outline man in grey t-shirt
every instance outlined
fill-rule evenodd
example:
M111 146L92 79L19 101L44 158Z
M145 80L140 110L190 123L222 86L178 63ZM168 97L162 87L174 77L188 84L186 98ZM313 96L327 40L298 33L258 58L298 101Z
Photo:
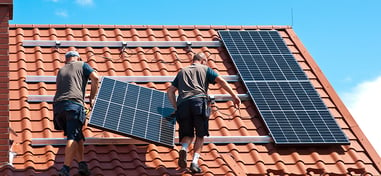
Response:
M190 170L195 173L199 173L202 172L198 165L198 163L204 140L204 136L209 136L208 127L209 114L204 112L206 112L207 101L206 100L208 95L207 93L209 84L219 83L232 97L236 108L239 108L241 102L237 95L233 91L227 82L213 70L209 67L205 65L207 59L203 53L197 53L194 57L190 66L184 68L179 72L169 88L167 92L170 101L176 111L176 119L179 125L179 132L180 142L182 146L179 152L179 157L178 164L181 168L185 168L187 164L186 154L187 156L188 147L193 141L195 135L196 133L196 139L194 145L194 155L190 166ZM179 95L176 102L176 97L175 92L178 91Z
M84 102L86 86L91 78L90 108L93 106L93 102L98 89L98 84L99 78L96 71L86 63L82 61L77 51L70 51L65 54L65 65L59 71L56 79L57 89L54 98L54 102L53 106L54 116L53 122L56 130L63 130L66 137L67 135L67 143L65 149L65 154L64 165L57 175L62 176L69 176L71 163L75 156L79 162L79 175L90 175L90 171L84 159L84 136L82 132L82 128L86 119L86 115L84 111Z

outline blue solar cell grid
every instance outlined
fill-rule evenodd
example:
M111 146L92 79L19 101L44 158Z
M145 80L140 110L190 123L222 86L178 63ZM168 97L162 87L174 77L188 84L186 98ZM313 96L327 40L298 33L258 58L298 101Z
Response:
M327 110L327 108L314 88L309 82L305 81L306 82L246 82L246 85L249 91L249 93L259 110L264 111L270 110L277 111L281 110L284 111L292 111L315 110Z
M282 38L277 31L271 30L263 31L236 31L219 31L220 36L232 59L242 80L246 87L250 96L257 107L268 129L276 144L349 144L349 140L338 125L319 95L287 47Z
M173 147L174 143L174 120L167 117L174 111L167 97L166 93L136 85L111 79L106 77L104 77L101 84L98 95L96 99L89 123L90 126L127 136L169 147Z
M279 35L277 31L219 31L223 41L231 57L234 58L234 63L243 81L279 80L309 80L296 61Z
M311 110L309 111L261 111L262 116L266 117L265 123L268 127L270 132L273 137L276 144L348 144L348 140L343 134L342 130L338 128L335 120L331 116L328 111Z
M235 58L235 64L238 70L242 76L242 80L247 81L275 80L306 80L308 79L303 71L304 70L299 69L300 67L292 55L288 54L289 55L268 55L270 54L262 55L252 55L248 54L242 55L238 54L234 54L230 56Z

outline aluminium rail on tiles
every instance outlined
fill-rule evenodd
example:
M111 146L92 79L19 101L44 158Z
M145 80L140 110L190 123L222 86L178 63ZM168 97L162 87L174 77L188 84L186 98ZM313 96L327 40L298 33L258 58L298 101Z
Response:
M130 48L141 47L198 47L219 47L223 44L219 41L70 41L48 40L23 40L22 46L27 47L33 47L37 46L42 47L114 47L121 48L126 47Z
M204 138L204 143L226 144L230 143L239 144L246 144L251 143L260 144L264 144L274 142L270 136L211 136ZM120 144L150 144L147 142L136 139L128 137L87 137L84 145L97 145ZM66 138L32 138L31 145L34 146L59 145L66 145ZM175 144L179 144L179 138L175 136Z
M27 102L34 103L45 102L52 103L53 101L54 95L28 95L27 100ZM225 102L231 100L233 100L232 99L231 95L227 94L210 94L209 96L214 99L215 102ZM238 94L238 96L241 100L242 101L246 101L250 100L250 98L248 94ZM85 101L88 102L90 101L86 98Z
M153 82L160 83L167 82L171 82L174 80L175 76L106 76L106 77L125 82L135 82L140 83ZM56 76L36 76L28 75L30 76L26 76L25 82L30 83L36 83L40 82L51 83L55 83L56 81ZM236 82L240 80L239 76L237 75L221 75L221 77L225 79L228 82Z

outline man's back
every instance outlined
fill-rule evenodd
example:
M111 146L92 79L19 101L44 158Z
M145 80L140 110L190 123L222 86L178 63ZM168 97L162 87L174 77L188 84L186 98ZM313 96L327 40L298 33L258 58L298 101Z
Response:
M179 91L179 96L177 101L178 103L179 104L185 100L190 98L197 97L206 97L207 95L208 88L210 83L214 84L215 82L215 78L219 75L210 68L208 66L197 63L193 63L193 64L189 66L182 69L177 75L174 81L173 80L173 84Z
M77 62L72 62L65 64L65 66L61 68L60 69L56 79L57 89L54 99L55 103L56 102L64 100L72 100L82 104L84 103L84 98L85 88L87 84L89 77L89 73L86 73L86 69L85 71L84 66L85 63L81 61L75 61Z

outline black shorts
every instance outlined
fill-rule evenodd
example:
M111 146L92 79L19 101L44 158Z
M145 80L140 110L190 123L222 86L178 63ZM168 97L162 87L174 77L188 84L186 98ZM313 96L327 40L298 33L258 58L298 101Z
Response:
M209 117L204 116L205 106L205 102L206 104L205 98L194 98L185 101L180 104L177 109L176 115L176 119L179 125L179 134L180 142L184 136L193 137L194 137L195 132L197 137L200 137L209 136L209 134L208 130L209 124L208 125Z
M64 132L64 136L67 136L67 140L74 140L76 141L85 140L82 130L83 125L84 123L84 119L86 119L84 110L82 106L76 103L74 103L70 101L61 101L63 102L58 102L53 105L54 117L53 122L54 120L54 126L56 130L63 130Z

